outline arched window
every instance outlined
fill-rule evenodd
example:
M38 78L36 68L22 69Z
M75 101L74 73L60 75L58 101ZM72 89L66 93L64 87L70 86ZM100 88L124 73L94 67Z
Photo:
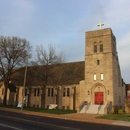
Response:
M103 52L103 44L100 44L100 52Z
M96 53L97 51L97 43L95 41L93 44L93 52Z
M97 45L94 45L94 53L98 52L97 51Z

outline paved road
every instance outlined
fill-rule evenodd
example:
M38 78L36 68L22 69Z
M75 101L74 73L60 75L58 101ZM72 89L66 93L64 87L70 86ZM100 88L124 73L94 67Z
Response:
M6 111L0 110L0 130L117 130L130 130L130 127L117 126L113 125L99 124L93 123L81 122L75 121L71 121L63 119L58 119L45 117L39 116L34 116L26 114L10 112Z

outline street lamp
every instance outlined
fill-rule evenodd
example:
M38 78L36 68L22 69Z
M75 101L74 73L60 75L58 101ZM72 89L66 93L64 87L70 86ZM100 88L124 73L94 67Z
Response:
M23 95L22 100L21 113L23 110L24 102L26 98L25 95L25 91L26 79L27 72L28 60L28 55L27 53L26 59L26 63L24 77L23 90L23 94L22 97Z

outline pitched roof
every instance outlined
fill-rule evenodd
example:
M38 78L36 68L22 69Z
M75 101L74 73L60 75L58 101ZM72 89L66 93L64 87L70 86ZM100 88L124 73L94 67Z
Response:
M77 84L82 80L84 80L85 64L84 60L79 62L76 62L64 63L56 65L50 65L49 68L49 72L48 85L66 85ZM27 70L26 86L41 86L43 83L44 79L41 78L43 73L44 74L45 74L44 67L42 66L35 66L31 67L29 66ZM15 83L17 85L23 86L24 78L24 76L25 68L20 68L18 73L15 73L12 77L13 83Z

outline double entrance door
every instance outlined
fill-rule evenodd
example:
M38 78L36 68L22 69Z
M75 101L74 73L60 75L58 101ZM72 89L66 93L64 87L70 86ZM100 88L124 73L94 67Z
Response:
M104 98L104 93L102 92L95 92L95 104L103 104Z

